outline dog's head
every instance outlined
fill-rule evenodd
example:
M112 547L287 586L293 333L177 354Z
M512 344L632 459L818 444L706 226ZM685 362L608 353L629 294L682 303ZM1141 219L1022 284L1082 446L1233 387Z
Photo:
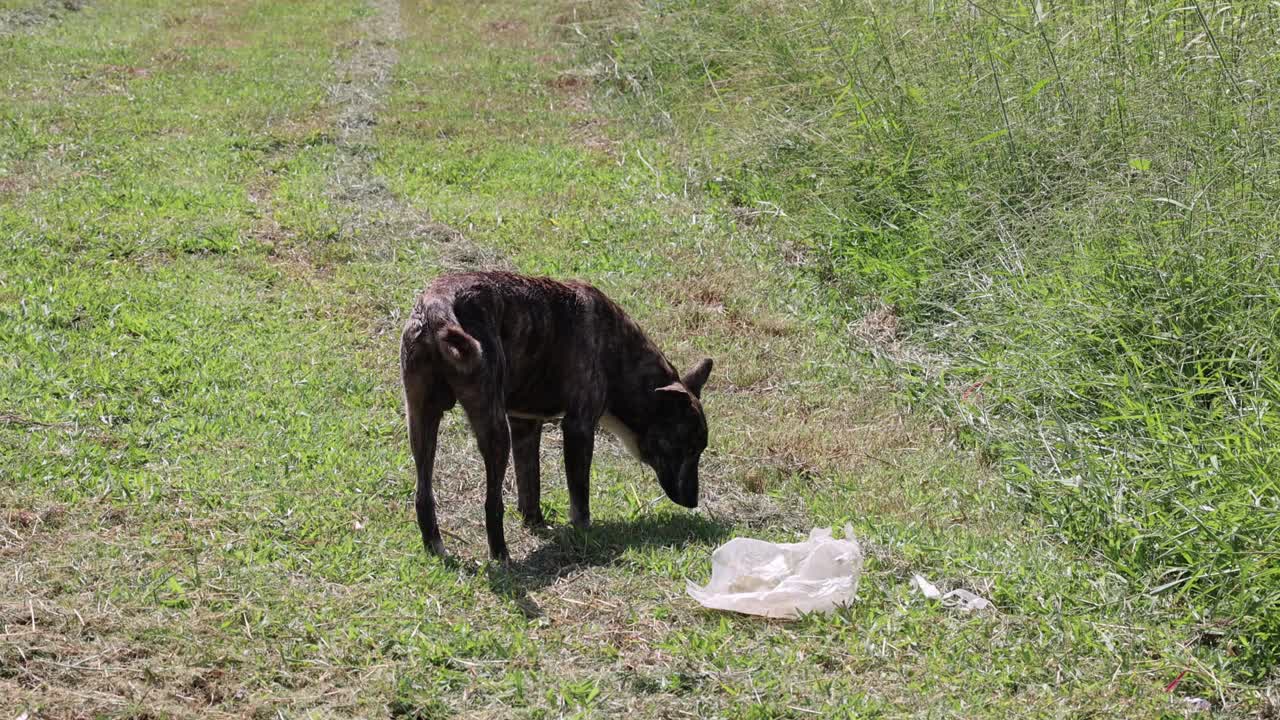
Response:
M661 486L670 499L682 506L693 508L697 506L699 497L698 462L707 445L707 425L700 399L701 391L712 369L712 360L704 359L677 381L657 389L657 411L647 433L639 439L639 448L645 461L654 468Z

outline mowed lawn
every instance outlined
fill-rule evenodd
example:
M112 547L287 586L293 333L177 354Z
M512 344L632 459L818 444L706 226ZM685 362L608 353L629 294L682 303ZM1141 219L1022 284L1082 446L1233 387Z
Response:
M680 139L633 126L606 110L573 47L579 7L564 3L126 0L94 3L0 30L0 712L12 717L654 717L1181 716L1188 696L1206 697L1224 714L1256 709L1256 697L1223 679L1213 651L1193 644L1164 599L1136 593L1089 553L1045 534L977 458L957 448L951 431L900 405L857 348L833 298L761 224L688 185ZM544 436L544 507L556 529L539 537L521 528L508 492L509 567L485 562L481 462L461 417L446 420L436 478L450 562L425 555L412 514L413 472L399 403L398 332L416 291L444 269L497 266L594 281L633 313L680 368L708 355L718 363L705 393L712 434L697 513L667 502L652 475L602 434L593 471L593 529L570 531L556 428ZM842 612L785 623L708 612L684 595L685 579L706 580L712 548L735 535L783 540L849 521L870 555L856 605ZM997 610L966 616L911 592L913 572L990 597ZM1163 687L1186 670L1175 694Z

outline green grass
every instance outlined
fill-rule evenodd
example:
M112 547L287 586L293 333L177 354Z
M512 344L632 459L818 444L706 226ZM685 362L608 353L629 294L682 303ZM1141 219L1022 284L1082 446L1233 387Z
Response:
M967 441L997 459L1003 475L1056 532L1106 558L1134 592L1166 599L1241 676L1263 681L1280 657L1280 573L1274 541L1280 531L1277 441L1280 437L1280 328L1277 324L1277 118L1274 8L1193 2L1038 4L713 1L642 2L583 20L619 107L662 131L689 138L690 184L745 209L778 209L774 233L808 252L811 272L847 299L851 321L888 306L903 337L880 349L913 397L971 428ZM921 363L898 347L904 340L929 354Z
M650 717L687 715L750 718L1181 714L1183 694L1209 697L1227 715L1264 709L1266 700L1176 601L1144 593L1088 548L1068 545L1011 501L1007 484L928 416L907 413L849 335L846 309L828 281L791 263L783 228L735 209L733 194L702 184L701 137L652 128L604 99L597 72L576 65L572 20L601 16L548 4L289 2L257 0L192 4L160 0L98 4L0 39L0 66L7 68L0 114L0 497L0 698L35 717ZM666 503L653 477L602 435L593 469L593 529L569 530L556 432L544 437L545 510L557 529L534 536L509 515L510 568L485 564L481 468L463 419L451 415L443 431L438 489L450 563L425 556L412 517L412 468L401 417L397 369L398 331L415 292L442 269L496 256L523 270L591 279L624 304L682 367L709 353L718 363L706 396L712 431L700 513ZM703 611L684 594L684 579L705 580L712 548L733 535L791 539L813 527L850 522L870 554L857 605L834 615L781 624ZM371 133L344 136L343 108L329 89L349 79L351 60L391 49L397 54ZM999 613L951 614L908 590L911 572L991 597ZM1162 687L1187 670L1174 697ZM384 30L398 8L399 35Z

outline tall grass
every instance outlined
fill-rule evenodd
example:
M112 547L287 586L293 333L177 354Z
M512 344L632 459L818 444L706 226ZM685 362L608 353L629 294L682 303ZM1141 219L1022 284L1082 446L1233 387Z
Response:
M1280 659L1280 449L1280 264L1275 256L1280 206L1279 11L1274 4L1165 1L1050 2L810 0L651 0L631 6L603 34L616 89L657 124L690 137L706 189L744 207L780 207L777 232L805 244L818 271L858 309L888 302L913 340L949 356L941 383L972 388L939 403L967 419L998 457L1014 487L1066 537L1105 555L1135 588L1186 608L1189 635L1236 659L1243 675L1259 678Z

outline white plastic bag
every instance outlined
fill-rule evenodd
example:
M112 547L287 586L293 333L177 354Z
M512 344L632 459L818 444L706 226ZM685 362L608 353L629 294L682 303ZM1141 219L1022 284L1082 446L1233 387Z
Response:
M930 600L940 600L944 607L970 612L979 611L994 607L990 601L965 589L960 588L952 590L944 595L935 585L919 574L913 574L910 584Z
M958 609L965 612L971 612L983 610L992 607L990 601L965 589L955 589L940 598L944 606Z
M813 529L806 542L778 544L750 538L736 538L717 548L712 555L712 573L710 582L703 588L687 580L687 593L705 607L776 618L795 618L802 612L827 612L850 603L855 596L863 564L863 553L852 533L852 527L846 524L844 540L832 539L831 529Z
M923 594L927 599L934 600L938 600L942 598L942 593L937 587L922 576L918 574L913 574L911 581L913 586Z

